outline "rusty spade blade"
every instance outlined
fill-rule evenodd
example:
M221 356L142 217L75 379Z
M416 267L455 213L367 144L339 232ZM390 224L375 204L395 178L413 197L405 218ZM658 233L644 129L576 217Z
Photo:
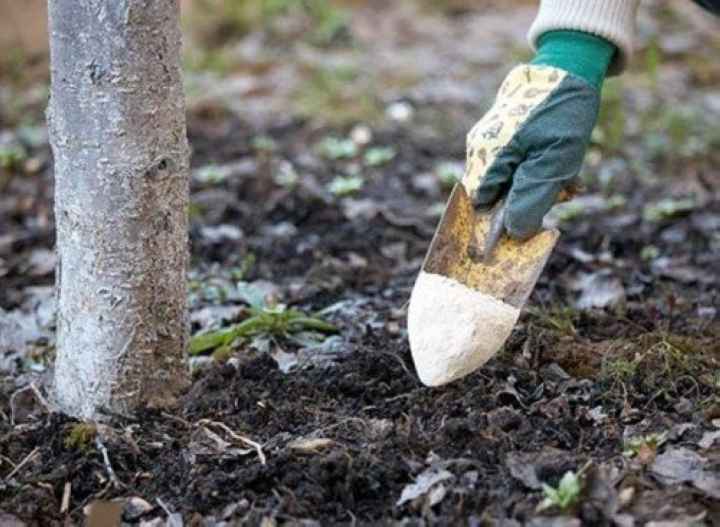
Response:
M422 267L423 271L449 277L468 287L494 297L519 309L523 306L534 287L559 237L559 232L555 229L542 231L528 240L520 241L512 239L503 233L502 222L505 208L502 202L488 212L476 212L463 184L457 183L450 196L444 213L437 228Z

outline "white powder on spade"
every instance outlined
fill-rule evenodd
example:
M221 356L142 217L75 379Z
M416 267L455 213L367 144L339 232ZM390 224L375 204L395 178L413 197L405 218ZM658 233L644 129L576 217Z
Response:
M408 312L408 330L411 352L420 380L427 386L443 385L470 373L486 363L502 346L510 334L519 317L520 310L491 296L475 290L445 276L432 273L420 272L412 292Z

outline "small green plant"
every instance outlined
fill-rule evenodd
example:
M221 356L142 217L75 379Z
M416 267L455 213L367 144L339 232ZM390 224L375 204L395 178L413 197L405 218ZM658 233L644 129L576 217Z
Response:
M638 368L638 360L630 360L620 357L606 360L602 363L601 373L601 377L614 382L625 382L631 379L636 375Z
M565 336L572 336L577 334L577 330L574 323L577 313L578 312L568 307L555 307L548 309L545 308L541 309L529 306L525 309L538 320L536 321L542 326L553 330Z
M8 145L6 146L0 146L0 168L11 171L18 170L27 159L28 155L25 149L19 145Z
M372 147L367 150L364 155L364 164L370 167L376 167L387 163L395 157L396 153L395 148L388 146L384 147Z
M304 4L306 12L314 21L314 30L311 34L310 39L312 43L323 46L331 44L338 36L346 32L348 25L349 18L346 12L336 7L328 0L304 0Z
M660 446L662 446L667 440L667 433L663 432L664 433L654 433L643 436L629 438L624 443L623 455L626 457L631 458L638 456L644 452L650 452L654 454Z
M653 222L657 222L688 214L699 206L694 198L683 198L679 199L667 198L648 205L643 210L643 217L646 221Z
M553 214L560 222L570 222L582 216L586 208L583 204L573 201L570 201L558 204L554 207Z
M287 189L292 189L296 187L300 181L300 177L295 168L289 161L282 161L275 166L272 175L273 181L278 185Z
M658 366L662 363L663 369L657 369L658 374L671 376L692 375L697 375L698 370L702 370L702 365L703 347L699 346L691 341L670 335L662 335L654 344L649 347L646 353L649 357L657 357L659 363Z
M278 149L278 145L276 141L271 137L264 135L259 135L252 138L251 144L255 151L260 152L273 152Z
M317 148L318 152L324 157L331 160L348 159L354 158L358 153L358 149L356 144L351 139L328 136L318 143Z
M448 189L452 188L455 184L457 182L461 180L463 176L463 167L462 163L450 162L443 162L436 165L435 172L443 188Z
M553 507L557 507L564 512L574 506L579 500L583 488L581 474L569 471L564 474L556 488L543 483L542 489L545 497L538 507L539 512Z
M193 178L200 183L209 184L217 184L223 182L227 176L216 164L211 164L199 168L193 172Z
M256 262L256 257L254 253L249 253L244 256L239 266L230 269L230 276L233 280L242 281L250 272Z
M657 246L651 245L646 245L641 249L640 256L642 260L646 261L650 261L654 260L660 256L660 250Z
M337 328L331 324L317 317L309 315L297 309L289 308L285 305L271 302L267 302L262 292L247 284L239 284L243 298L249 305L250 316L241 322L231 327L194 336L190 343L190 355L196 355L211 350L216 350L214 355L226 357L228 350L237 339L248 340L258 336L277 338L289 337L293 334L308 331L324 334L337 332Z
M85 452L91 448L97 434L97 429L94 424L86 423L78 423L71 427L64 441L65 448L77 450Z
M362 189L364 182L361 176L354 175L356 176L337 176L328 184L328 191L334 195L340 197L351 195Z

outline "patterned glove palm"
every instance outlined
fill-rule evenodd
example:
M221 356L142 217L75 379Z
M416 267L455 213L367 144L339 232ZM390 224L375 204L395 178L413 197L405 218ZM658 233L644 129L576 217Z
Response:
M478 208L486 210L502 198L506 198L505 227L511 236L522 239L532 236L541 228L543 217L555 203L560 192L574 182L579 172L597 119L600 103L600 85L615 48L597 37L583 35L579 47L564 37L560 57L556 52L558 46L551 47L553 53L542 55L542 46L538 55L550 59L543 64L521 65L512 70L503 83L492 108L473 128L468 135L466 174L463 181ZM598 40L606 47L604 64L590 64L581 42ZM588 72L577 65L594 66L593 75L576 75L573 70ZM570 57L569 63L562 57Z
M580 170L591 134L597 118L600 99L599 92L585 81L556 68L526 65L514 69L502 85L495 104L482 120L475 125L468 135L468 174L485 167L483 180L472 197L477 208L488 208L501 198L506 196L505 228L512 236L523 239L535 234L540 228L544 216L556 201L558 194L574 181Z

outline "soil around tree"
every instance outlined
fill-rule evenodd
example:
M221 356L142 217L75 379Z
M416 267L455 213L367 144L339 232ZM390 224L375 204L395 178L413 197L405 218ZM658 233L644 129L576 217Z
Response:
M311 185L286 190L264 176L246 176L221 186L226 206L212 205L219 224L241 225L245 236L234 243L217 243L193 228L195 267L223 274L212 261L231 267L252 252L256 261L245 280L273 280L279 297L312 312L335 305L327 318L340 329L336 348L309 348L278 339L266 353L241 344L227 361L196 370L194 383L175 410L145 412L133 418L114 416L83 440L77 421L48 412L31 390L6 377L2 385L1 454L16 470L6 469L0 509L32 525L62 525L66 518L79 524L93 502L140 497L148 504L142 515L127 504L124 519L130 523L168 516L163 505L193 525L236 524L434 524L548 524L552 521L608 524L632 517L637 523L672 518L700 518L711 523L718 520L718 448L711 438L720 436L716 378L720 351L718 326L692 316L682 301L669 299L661 286L615 310L564 311L551 306L571 301L557 283L572 270L587 266L572 255L577 244L602 243L610 218L584 221L562 240L526 312L502 354L477 373L443 388L422 387L413 368L404 328L404 306L435 220L421 216L424 196L412 188L406 172L422 171L433 147L395 130L378 136L401 150L391 169L377 170L365 191L377 212L370 217L348 217L349 200L324 203ZM565 473L586 467L584 491L576 505L567 510L535 511L543 496L541 484L556 485ZM681 478L667 485L657 461L679 449L688 449L700 458L709 487ZM245 123L236 123L211 153L232 147L234 156L254 156ZM267 131L289 155L306 132L302 122L283 129ZM627 457L627 441L661 433L667 441ZM641 231L614 231L616 251L644 243ZM298 227L290 239L271 239L262 232L288 223ZM298 357L298 366L284 373L273 354L279 349ZM196 164L204 163L203 139L195 135ZM330 167L318 167L318 186L333 177ZM632 282L639 264L627 264L623 282ZM403 202L384 189L405 186ZM63 494L69 484L70 507L61 513ZM400 500L412 483L420 486L411 499ZM680 224L695 237L691 217ZM191 129L197 135L207 123L198 120ZM215 305L204 298L193 309ZM421 490L432 474L440 479ZM701 245L687 245L692 256Z

